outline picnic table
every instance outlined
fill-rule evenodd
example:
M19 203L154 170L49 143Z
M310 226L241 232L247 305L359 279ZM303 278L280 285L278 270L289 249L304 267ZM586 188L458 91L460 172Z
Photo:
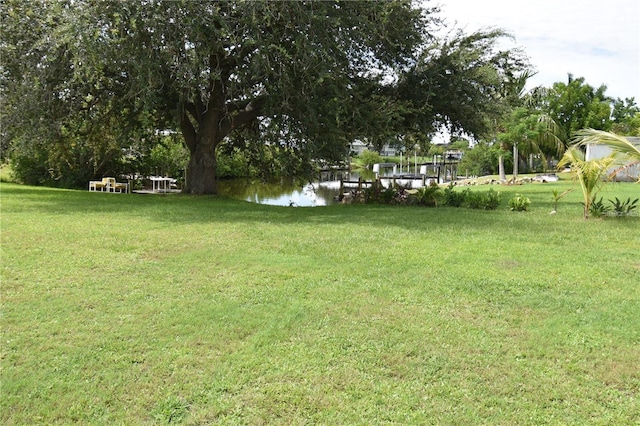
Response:
M168 177L151 176L150 179L152 183L152 192L168 192L170 189L172 184L175 183L175 179Z

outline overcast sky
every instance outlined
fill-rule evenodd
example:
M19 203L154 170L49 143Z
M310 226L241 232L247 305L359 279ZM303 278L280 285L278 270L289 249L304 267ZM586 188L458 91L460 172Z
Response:
M640 105L640 0L432 0L429 5L441 4L441 14L451 27L457 20L456 27L463 28L470 32L480 28L495 27L505 29L515 37L515 45L522 47L539 73L530 80L529 88L540 85L547 87L558 81L566 82L568 73L585 78L586 83L596 88L603 84L607 86L606 95L616 98L635 97L636 104Z

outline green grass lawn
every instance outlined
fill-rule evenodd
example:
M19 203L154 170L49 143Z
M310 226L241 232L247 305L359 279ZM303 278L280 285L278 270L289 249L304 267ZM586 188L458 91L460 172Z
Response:
M502 192L502 205L497 211L361 205L302 208L263 206L217 197L106 194L29 187L5 183L1 184L2 310L0 423L5 424L347 424L512 424L640 424L640 217L582 220L581 193L574 182L493 188ZM640 196L639 184L609 184L602 193L603 198ZM530 212L509 212L506 202L516 191L532 198ZM552 215L551 189L577 188L559 203L558 214Z

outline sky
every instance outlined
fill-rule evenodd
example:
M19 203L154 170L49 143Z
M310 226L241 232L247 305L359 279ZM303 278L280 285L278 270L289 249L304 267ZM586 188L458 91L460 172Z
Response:
M586 83L597 89L601 84L607 86L606 95L615 98L635 98L636 105L640 105L640 1L635 0L431 0L428 6L440 4L442 16L450 26L465 29L467 33L483 28L495 27L507 30L516 40L506 45L523 48L537 74L529 80L528 89L538 86L550 87L556 82L567 82L567 77L570 72L575 78L584 77Z

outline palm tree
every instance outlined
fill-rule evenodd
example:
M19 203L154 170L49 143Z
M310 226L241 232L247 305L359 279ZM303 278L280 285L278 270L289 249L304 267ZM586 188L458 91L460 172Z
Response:
M606 131L590 129L584 129L576 132L574 141L582 146L591 144L604 145L610 147L616 156L616 163L621 166L614 171L613 175L634 165L640 164L640 147L634 145L625 137ZM640 175L637 181L640 182Z
M503 86L503 92L502 97L504 98L506 105L510 106L507 110L510 115L515 114L512 109L516 108L520 105L526 104L526 82L537 73L530 70L526 70L519 74L518 74L507 80ZM500 143L501 153L498 157L500 181L506 181L506 174L504 164L504 156L502 152L508 151L508 145L503 139ZM497 126L498 133L505 132L504 126L502 125ZM506 116L502 119L508 121ZM514 169L515 175L518 171ZM497 135L495 140L498 140Z
M574 173L575 172L583 193L584 218L588 220L591 203L602 183L607 170L615 160L614 155L600 159L587 161L584 154L579 147L575 145L568 148L564 154L558 165L558 169L561 169L568 165Z
M524 107L518 107L513 110L507 122L506 121L502 132L498 134L498 139L501 143L501 147L505 150L510 145L513 150L513 168L514 179L516 179L518 173L519 151L526 155L540 154L543 158L546 171L547 158L545 154L551 153L560 156L564 149L564 145L561 139L557 136L559 133L559 128L553 119L548 115L534 111Z
M536 147L539 153L543 156L545 163L545 172L548 165L546 154L544 153L561 156L565 150L565 146L563 141L560 137L562 130L554 120L552 117L547 114L540 114L538 117L539 132L537 138L537 143Z
M564 152L565 147L564 143L560 137L562 130L550 115L541 112L539 105L541 101L547 94L548 88L538 87L526 92L526 82L537 73L527 70L508 80L503 88L504 92L503 96L510 107L502 118L502 123L497 128L496 140L500 142L501 152L513 151L513 171L516 180L518 172L519 151L520 147L526 155L542 154L545 165L547 164L546 154L553 153L559 156ZM498 157L500 181L506 181L506 174L504 164L504 156L502 152Z

